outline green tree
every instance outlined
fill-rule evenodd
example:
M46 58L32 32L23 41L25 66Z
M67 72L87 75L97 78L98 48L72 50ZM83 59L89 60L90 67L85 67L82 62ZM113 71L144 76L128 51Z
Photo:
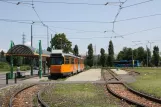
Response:
M105 66L106 59L105 56L105 51L102 47L101 49L100 52L101 53L100 62L103 67Z
M52 39L50 43L51 43L51 47L54 47L54 49L63 49L63 52L68 53L73 50L72 49L72 47L71 49L72 43L65 37L67 36L63 33L58 33L60 34L55 34L55 35ZM51 52L51 49L47 49L50 50Z
M109 45L108 52L107 65L109 66L113 66L114 56L114 50L112 41L110 39Z
M87 65L91 67L93 66L93 48L92 44L89 44L88 47L88 52L87 61Z
M120 51L117 57L117 60L132 60L132 48L130 48L124 47L122 51ZM133 57L136 56L136 53L134 49L133 52Z
M0 57L3 58L4 58L4 54L5 54L3 50L0 52Z
M159 50L158 46L154 46L153 51L152 61L155 66L158 66L159 65L159 61L160 57L159 54Z
M49 47L48 46L47 51L51 52L51 48Z
M78 56L79 55L78 46L76 44L73 50L74 51L74 55Z
M137 51L138 53L138 55L136 59L140 61L143 61L145 59L145 55L146 55L143 47L138 47Z

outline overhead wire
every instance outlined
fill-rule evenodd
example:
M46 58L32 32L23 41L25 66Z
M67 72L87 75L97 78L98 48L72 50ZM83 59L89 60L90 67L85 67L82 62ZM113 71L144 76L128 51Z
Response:
M116 22L121 22L130 20L134 20L144 18L156 16L160 16L161 14L154 14L150 15L142 16L131 18L127 19L123 19L115 21Z
M131 7L131 6L139 5L140 4L146 3L154 0L148 0L148 1L140 2L140 3L136 3L137 4L129 5L129 6L125 6L125 7L123 7L123 4L128 1L126 0L124 2L122 2L119 0L120 5L119 4L120 7L114 19L114 21L113 21L113 30L112 29L113 33L115 33L116 34L115 30L114 30L114 23L116 23L116 22L127 21L127 20L134 20L134 19L145 18L146 17L158 16L158 15L161 15L161 14L153 14L153 15L149 15L149 16L141 16L141 17L129 18L129 19L122 19L122 20L119 20L117 21L117 18L121 11L122 8ZM125 34L125 35L119 35L118 33L117 36L114 36L114 37L123 37L128 35L131 35L136 33L139 33L139 32L145 32L145 31L153 30L153 29L156 29L161 27L152 28L152 29L146 29L147 30L139 31L139 32L133 32L133 33ZM38 18L39 18L39 20L42 23L42 25L46 25L44 24L45 21L42 21L39 15L35 9L33 5L33 0L32 0L32 4L31 4L33 9L34 10ZM26 24L32 24L27 22L23 22L23 21L15 21L15 20L3 20L3 19L0 19L0 21L6 21L6 22L17 22L17 23L26 23ZM89 23L93 23L94 21L62 21L62 22L89 22ZM103 32L99 32L99 31L84 31L84 30L78 30L82 32L99 32L99 33L103 33ZM9 0L7 1L0 0L0 1L2 1L2 2L12 3L12 4L17 4L12 2L9 2ZM100 22L99 21L95 23L112 23L112 22ZM68 28L64 28L69 30L76 30L76 29L68 29ZM46 22L52 22L52 21L46 21ZM49 28L50 30L55 31L50 28ZM56 21L53 21L53 22L56 22ZM60 22L60 21L57 21L57 22ZM23 3L24 1L22 1ZM50 26L50 27L52 27ZM30 2L31 2L31 1ZM35 1L34 1L35 2ZM54 3L54 2L53 2ZM104 32L105 33L105 32Z
M157 13L159 14L153 14L144 16L140 16L126 19L123 19L115 21L115 23L119 22L123 22L126 21L139 19L144 18L152 17L157 16L161 16L161 13ZM53 21L51 20L49 21L45 21L47 20L41 22L47 22L45 23L50 22L72 22L85 23L89 23L87 22L92 23L106 23L104 24L109 23L113 23L113 22L99 21L55 21L57 20ZM34 20L36 21L30 20L22 20L18 19L20 20L6 19L0 19L1 20L9 20L17 22L21 21L26 22L30 22L28 21L38 23L41 21L38 21Z
M126 8L138 5L146 3L153 1L155 0L148 0L143 2L142 2L130 5L123 7L121 8Z
M143 16L135 17L133 18L123 19L115 21L115 23L119 22L123 22L126 21L139 19L144 18L152 17L157 16L161 16L161 13L157 13L159 14L154 14ZM84 23L85 22L86 23L90 22L88 23L112 23L112 22L98 21L42 21L43 22L47 22L45 23L50 22L77 22L82 23L80 22ZM30 20L22 20L18 19L20 20L6 19L0 19L0 21L4 21L8 22L6 21L11 22L20 22L27 23L32 22L39 23L40 21L38 21L34 20L36 21Z
M15 2L11 2L6 0L0 0L0 2L2 2L10 4L19 5L20 3L21 2L16 2L15 4ZM24 6L29 7L31 6L28 6L28 3L23 3L23 7ZM21 4L22 4L22 3L21 3Z
M128 1L126 0L124 2L120 2L119 8L117 14L115 16L113 23L112 31L116 30L115 29L115 23L118 17L118 16L120 13L122 9L123 4L124 4Z
M0 19L0 21L9 22L21 23L26 24L31 24L33 23L22 21L20 21L8 19Z
M99 4L101 3L92 3L78 2L63 2L49 1L36 1L36 0L33 2L37 3L50 4L64 4L77 5L91 5L96 6L107 5L118 6L115 4L119 4L121 2L110 2ZM22 3L26 3L30 4L31 1L26 1L28 0L24 1L26 0L22 1L18 0L0 0L3 1L15 1L13 2L18 1L20 1Z
M76 31L85 32L92 32L99 33L103 33L105 32L98 31L94 31L82 30L69 28L65 28L52 26L49 25L49 27L58 28L63 29ZM108 32L110 32L109 30Z
M120 36L124 36L122 37L132 35L138 33L149 31L157 29L160 29L161 27L161 26L157 27L146 29L134 32L130 33L128 33Z

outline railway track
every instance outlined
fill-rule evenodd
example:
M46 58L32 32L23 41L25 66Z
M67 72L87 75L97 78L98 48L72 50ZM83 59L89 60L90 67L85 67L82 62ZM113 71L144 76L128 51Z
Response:
M46 104L41 98L41 93L47 88L44 88L48 85L44 84L34 84L32 85L31 85L27 87L23 88L12 95L11 99L10 97L9 107L30 107L34 106L41 107L48 107L48 105L46 105ZM35 96L34 103L35 101L36 105L34 104L33 106L33 96Z
M116 74L111 71L112 70L107 69L108 71L108 73L110 76L106 78L106 77L107 76L103 75L103 77L106 82L106 87L109 92L115 96L121 99L126 101L130 104L133 104L137 106L144 107L144 106L149 107L161 107L161 100L154 98L150 96L148 96L132 89L126 85L126 84L122 82L118 83L107 83L111 80L107 79L111 76L111 78L115 78L115 80L119 81L121 80ZM102 71L104 75L104 71L103 70L106 70L104 69L102 69Z

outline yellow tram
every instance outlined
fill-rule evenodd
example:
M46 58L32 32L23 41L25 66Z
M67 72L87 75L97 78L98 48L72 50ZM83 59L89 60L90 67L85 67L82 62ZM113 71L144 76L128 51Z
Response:
M53 50L50 56L50 74L51 76L56 75L61 75L66 76L75 74L84 70L84 59L82 58L71 54L63 53L62 50Z

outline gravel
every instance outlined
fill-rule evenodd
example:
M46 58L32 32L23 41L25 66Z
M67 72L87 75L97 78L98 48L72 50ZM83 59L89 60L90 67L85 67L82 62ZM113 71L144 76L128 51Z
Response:
M34 86L33 86L24 90L16 95L13 101L12 106L15 107L33 107L34 106L33 101L39 90L43 88L44 85L36 85Z

